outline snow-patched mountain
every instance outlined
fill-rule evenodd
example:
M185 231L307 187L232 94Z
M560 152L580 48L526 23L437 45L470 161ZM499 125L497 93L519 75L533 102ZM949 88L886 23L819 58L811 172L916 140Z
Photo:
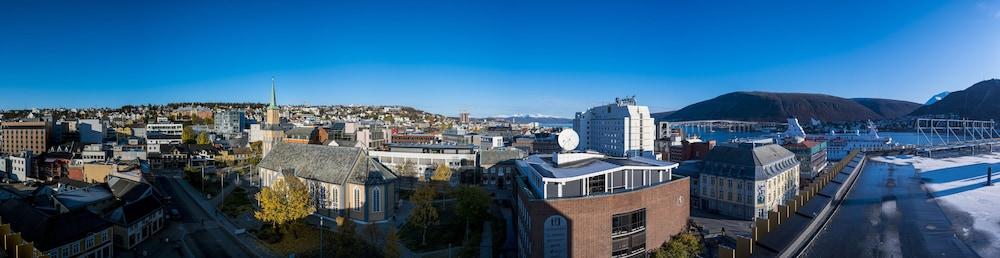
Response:
M495 115L486 119L500 119L510 121L514 121L520 123L527 123L536 122L544 124L565 124L572 123L572 118L569 118L551 115L541 114L522 114L506 115L500 114L502 115Z
M931 97L924 105L931 105L943 99L948 95L951 93L949 91L945 91Z

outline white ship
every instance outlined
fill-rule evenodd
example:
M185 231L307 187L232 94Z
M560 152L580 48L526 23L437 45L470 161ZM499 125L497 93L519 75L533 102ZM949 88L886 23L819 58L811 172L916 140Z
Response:
M880 137L876 127L873 122L869 120L867 125L868 131L866 134L862 134L857 129L854 134L838 134L833 131L828 135L810 137L818 141L826 141L828 148L828 160L837 161L845 157L851 151L855 149L884 149L898 147L897 143L892 142L891 137Z

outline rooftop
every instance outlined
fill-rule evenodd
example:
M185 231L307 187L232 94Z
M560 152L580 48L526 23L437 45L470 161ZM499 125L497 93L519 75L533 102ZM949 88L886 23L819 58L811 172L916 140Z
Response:
M533 170L537 171L540 176L547 178L568 178L603 172L621 167L665 167L672 168L677 167L676 163L662 161L641 157L622 158L616 157L610 157L598 154L586 153L572 153L570 154L558 154L554 157L552 154L542 154L529 156L525 159L525 163L529 164ZM558 163L558 159L569 160Z

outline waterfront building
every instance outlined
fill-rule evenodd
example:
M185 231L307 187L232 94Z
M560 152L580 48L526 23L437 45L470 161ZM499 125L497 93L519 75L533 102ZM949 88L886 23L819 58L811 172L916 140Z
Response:
M681 140L679 145L670 146L667 160L677 163L690 160L699 160L704 159L707 154L716 146L716 140L703 141L698 138L686 138L688 139Z
M656 128L647 106L638 106L634 97L624 98L616 98L615 103L592 108L585 112L576 113L573 129L579 134L580 143L577 149L583 151L592 150L612 156L621 157L643 156L653 157L654 144Z
M395 214L396 203L398 199L396 181L397 176L384 165L368 155L361 148L285 143L279 142L258 165L262 187L269 187L279 180L284 180L284 175L290 175L301 180L308 188L317 208L316 214L331 217L342 216L365 223L389 221Z
M700 207L710 212L747 220L758 218L767 218L767 212L776 208L797 195L799 183L799 162L793 153L778 145L765 141L752 141L721 144L710 151L703 161L698 181L701 202Z
M782 146L795 154L796 158L800 164L800 185L804 185L804 183L809 182L825 169L828 165L827 145L826 142L822 142L810 140L800 137L795 137L786 141Z
M514 218L518 257L642 257L685 229L689 216L689 178L674 175L672 171L678 164L641 157L613 157L596 153L535 154L516 162L518 176L515 180Z

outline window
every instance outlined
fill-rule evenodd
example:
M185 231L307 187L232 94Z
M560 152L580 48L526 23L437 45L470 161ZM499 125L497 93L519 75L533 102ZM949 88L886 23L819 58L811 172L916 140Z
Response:
M72 251L71 249L72 254L76 254L80 253L80 243L78 242L74 242L72 245Z
M86 239L85 248L87 249L91 248L95 246L95 237L93 234Z
M361 203L360 199L361 193L359 188L355 186L354 191L354 207L355 211L361 211Z
M646 225L645 216L646 216L645 209L641 209L630 213L617 214L612 217L612 257L625 257L645 251L645 229Z
M379 187L375 187L372 192L372 200L371 200L373 204L373 212L381 212L380 189Z
M328 201L330 202L330 205L329 205L331 209L338 209L339 207L339 188L335 186L329 192L330 196Z

